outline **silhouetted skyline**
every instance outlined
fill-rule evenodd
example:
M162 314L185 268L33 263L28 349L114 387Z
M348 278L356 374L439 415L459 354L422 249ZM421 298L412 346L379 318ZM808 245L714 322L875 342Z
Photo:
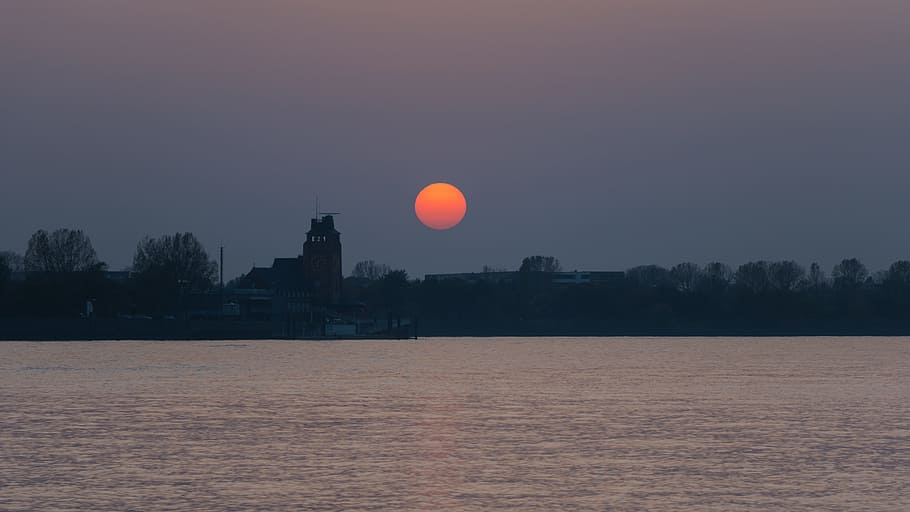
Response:
M191 230L213 255L224 244L228 279L279 256L299 253L318 193L323 209L342 212L336 221L345 241L345 275L359 260L372 259L412 273L478 271L484 266L515 268L527 254L554 254L566 268L620 270L642 264L793 259L829 268L843 257L857 257L876 270L910 254L907 230L910 151L904 139L910 125L909 3L894 0L804 1L747 4L720 0L564 2L491 1L482 4L404 0L350 4L339 2L55 2L32 0L0 4L0 217L0 249L21 252L36 229L81 228L90 236L99 257L114 270L128 265L141 238ZM422 187L437 180L455 184L467 195L467 217L452 231L432 232L416 220L412 201Z

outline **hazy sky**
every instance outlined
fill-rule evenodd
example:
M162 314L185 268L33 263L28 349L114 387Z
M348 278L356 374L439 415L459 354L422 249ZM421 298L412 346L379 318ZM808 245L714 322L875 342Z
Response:
M142 236L192 230L215 255L220 244L226 245L227 277L300 251L317 192L323 210L339 211L346 272L360 259L373 258L412 273L478 271L483 264L515 268L526 254L553 254L569 269L623 269L637 264L793 258L805 264L818 259L827 269L841 257L861 257L873 270L910 255L910 3L906 0L531 0L115 1L3 0L0 13L0 248L21 251L36 228L77 227L88 232L101 258L116 269L129 265L137 242ZM454 231L434 232L420 225L413 213L413 199L423 186L436 180L454 183L468 196L468 216Z

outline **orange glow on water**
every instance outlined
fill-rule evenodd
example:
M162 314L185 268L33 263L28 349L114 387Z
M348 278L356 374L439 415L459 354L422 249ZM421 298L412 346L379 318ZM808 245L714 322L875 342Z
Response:
M426 226L437 230L449 229L459 224L466 214L466 200L459 188L447 183L434 183L424 188L417 196L414 207L418 219Z

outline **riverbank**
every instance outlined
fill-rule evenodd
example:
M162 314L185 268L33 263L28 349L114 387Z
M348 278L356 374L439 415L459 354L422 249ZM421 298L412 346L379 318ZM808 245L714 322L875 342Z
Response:
M280 326L268 321L213 319L196 319L189 321L170 319L101 318L90 321L77 318L8 318L0 320L0 341L174 340L240 340L295 339L329 340L336 339L414 339L415 333L403 327L400 332L334 336L287 336ZM590 337L611 336L713 337L730 336L748 337L867 336L910 336L910 327L904 323L882 321L878 322L821 322L806 321L758 325L744 324L630 325L574 326L567 323L562 325L534 325L499 328L465 325L461 327L422 325L418 337L539 337L544 336L567 337Z
M334 339L405 339L414 338L414 333L404 327L389 333L375 333L359 335L329 336L287 336L284 325L266 321L222 319L195 319L188 321L177 319L127 318L105 318L90 320L75 318L7 318L0 320L0 341L81 341L104 340L240 340L295 339L329 340Z

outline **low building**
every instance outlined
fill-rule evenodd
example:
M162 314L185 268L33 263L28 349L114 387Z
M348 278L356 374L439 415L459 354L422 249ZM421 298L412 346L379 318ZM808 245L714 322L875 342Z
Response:
M458 273L426 274L424 279L430 281L461 281L474 283L481 282L495 283L512 282L518 280L519 272L505 271L503 272Z
M613 284L620 283L624 279L625 273L620 271L573 271L569 272L561 272L553 273L552 278L552 282L558 284L588 284L592 283L599 284Z

